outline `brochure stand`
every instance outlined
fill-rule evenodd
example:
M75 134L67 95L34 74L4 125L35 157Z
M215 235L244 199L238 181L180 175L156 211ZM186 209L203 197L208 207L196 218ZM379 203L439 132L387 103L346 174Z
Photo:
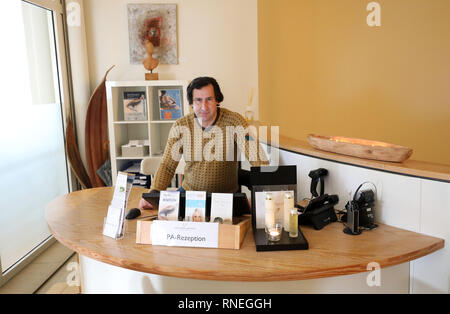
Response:
M130 174L122 172L119 172L116 180L116 184L112 201L108 208L107 216L104 220L103 231L103 235L110 237L117 240L123 238L125 233L124 226L125 216L128 199L132 187L132 183L134 179L134 174Z

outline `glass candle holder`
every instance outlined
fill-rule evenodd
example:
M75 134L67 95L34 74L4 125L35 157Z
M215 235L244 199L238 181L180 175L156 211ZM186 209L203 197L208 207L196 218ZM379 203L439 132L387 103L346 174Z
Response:
M282 229L282 224L280 224L276 223L266 227L266 231L268 240L274 242L276 242L280 240L281 239Z

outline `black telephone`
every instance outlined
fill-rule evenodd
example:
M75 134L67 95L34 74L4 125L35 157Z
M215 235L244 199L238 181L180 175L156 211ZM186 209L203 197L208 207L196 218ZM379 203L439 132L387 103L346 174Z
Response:
M315 197L323 196L325 188L324 183L324 177L328 175L328 170L323 168L318 168L318 169L310 171L308 175L312 180L311 181L310 190L311 194ZM320 194L317 191L317 186L319 182L320 180L320 187L321 185Z
M300 209L301 213L299 216L299 224L303 225L312 224L316 230L320 230L329 223L337 221L337 217L334 209L334 205L338 203L339 199L338 195L332 195L324 194L320 196L312 199L306 207L302 207L298 205L295 205Z
M332 207L333 206L339 201L338 195L332 195L324 194L320 196L312 199L305 208L301 208L303 213L309 212L315 210L313 209L319 208L330 203Z

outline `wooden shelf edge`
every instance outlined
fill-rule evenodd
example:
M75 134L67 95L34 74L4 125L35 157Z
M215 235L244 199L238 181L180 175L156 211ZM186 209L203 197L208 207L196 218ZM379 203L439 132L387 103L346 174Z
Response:
M409 159L401 163L380 161L360 158L324 151L314 148L305 140L296 139L280 134L279 137L279 142L275 147L295 153L337 162L378 170L396 173L406 175L447 182L450 182L450 165L434 163ZM265 126L264 122L252 121L251 125L256 127ZM261 143L272 145L270 140L261 140ZM270 128L270 123L266 125Z

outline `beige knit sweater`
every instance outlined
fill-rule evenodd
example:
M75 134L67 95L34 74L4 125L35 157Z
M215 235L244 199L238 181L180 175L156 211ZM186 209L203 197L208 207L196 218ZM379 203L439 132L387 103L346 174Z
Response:
M151 190L165 190L169 186L182 154L186 163L182 185L185 190L192 190L212 192L232 193L238 190L238 148L240 152L244 152L246 159L254 166L269 165L268 159L257 141L257 138L252 131L253 136L248 135L248 123L241 115L224 108L220 108L215 124L203 130L193 113L192 113L177 120L170 131L168 140L160 166L152 183Z

